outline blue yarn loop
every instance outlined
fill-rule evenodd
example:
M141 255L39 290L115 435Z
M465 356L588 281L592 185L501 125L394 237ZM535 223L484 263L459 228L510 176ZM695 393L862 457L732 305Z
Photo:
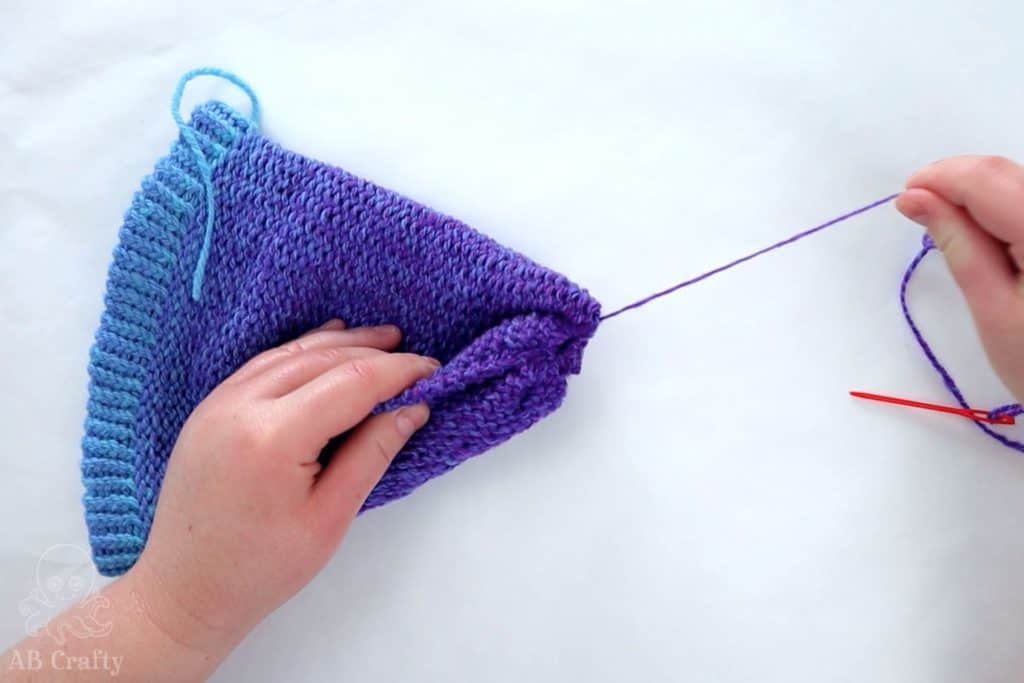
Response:
M193 273L191 294L194 301L200 301L206 268L210 252L213 233L216 222L216 211L215 192L212 177L213 167L203 150L193 128L185 122L180 112L180 105L183 93L188 82L200 76L214 76L230 82L246 93L251 103L250 121L258 128L260 111L258 99L251 87L235 74L218 68L210 67L203 67L188 71L180 79L173 94L171 102L171 114L185 142L195 159L203 183L205 199L205 221L203 239Z
M941 362L925 338L911 315L907 300L908 287L915 272L929 252L937 248L933 240L927 234L922 237L922 247L907 267L901 282L899 294L901 308L905 319L915 339L929 362L941 378L946 388L962 408L971 408L964 395L950 373ZM987 435L1009 448L1024 452L1024 443L994 431L989 425L978 420L973 423ZM1016 416L1024 414L1024 408L1019 404L1008 404L995 408L986 415L992 420L1003 415Z

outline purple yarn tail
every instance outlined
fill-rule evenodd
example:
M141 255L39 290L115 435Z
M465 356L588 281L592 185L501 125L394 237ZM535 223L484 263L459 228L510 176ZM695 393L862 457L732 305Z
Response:
M602 316L601 321L607 320L627 311L641 307L653 301L718 274L769 252L789 245L835 225L890 202L899 195L893 194L844 214L812 228L803 231L781 241L694 277L674 285L662 291L657 292Z
M912 277L925 257L936 246L927 235L923 239L923 246L917 255L913 258L903 276L900 287L900 303L903 314L915 339L932 366L940 376L947 389L961 407L970 409L969 405L952 376L939 360L913 319L907 303L907 290ZM987 435L1010 448L1024 452L1024 443L1010 438L993 430L990 426L982 422L975 421L974 424ZM989 417L993 418L1002 415L1011 415L1016 416L1024 413L1024 409L1018 404L1009 404L990 411Z

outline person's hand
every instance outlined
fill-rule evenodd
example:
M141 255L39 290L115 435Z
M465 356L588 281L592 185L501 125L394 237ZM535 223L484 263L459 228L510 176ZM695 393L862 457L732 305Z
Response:
M966 298L990 361L1004 383L1020 403L1024 401L1024 282L1021 272L1024 267L1024 168L1006 158L989 156L962 156L936 162L918 171L907 181L906 190L897 198L896 207L909 218L923 225L945 257L951 272Z
M428 420L429 410L424 403L368 417L373 407L438 369L438 361L412 354L387 352L398 344L401 332L393 326L345 330L341 321L332 321L301 338L257 356L221 384L195 410L181 432L168 464L147 546L126 579L132 587L134 601L158 627L176 641L216 659L231 649L251 627L304 586L330 558L364 501L408 438ZM352 429L323 469L317 458L330 439Z
M56 640L40 629L0 656L4 680L108 680L113 675L154 682L203 681L256 623L304 586L330 558L364 501L409 437L428 420L429 410L423 403L371 416L373 408L439 368L438 361L409 353L392 353L401 336L394 326L345 330L341 321L332 321L296 340L255 357L217 387L195 410L185 424L170 457L146 547L131 570L96 595L99 608L85 600L59 616L69 624L98 619L110 626L101 637ZM69 658L93 659L103 652L103 668L69 671ZM334 436L346 434L323 467L318 457Z

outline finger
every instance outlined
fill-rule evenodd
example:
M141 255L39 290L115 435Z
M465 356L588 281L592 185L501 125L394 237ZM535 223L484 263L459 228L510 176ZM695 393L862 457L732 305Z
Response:
M963 156L947 159L927 166L911 176L907 183L907 188L918 188L930 190L952 204L965 208L978 224L1004 243L1015 244L1024 243L1024 167L1006 158L994 156Z
M948 266L980 325L990 324L1004 315L1007 307L1016 296L1017 277L1004 245L980 227L964 208L956 206L927 189L909 189L897 198L896 207L908 217L926 227L929 234L946 259Z
M430 412L427 404L417 404L371 417L361 424L343 444L335 451L326 467L320 474L313 488L312 500L317 516L329 529L343 533L348 523L358 512L395 457L412 435L428 421Z
M226 380L224 384L240 383L259 372L281 356L282 348L279 346L268 349L253 357L239 368ZM323 331L344 329L346 325L341 319L333 319L300 335L299 339L308 339Z
M319 331L330 330L343 330L346 328L346 324L343 320L337 319L331 319L318 327L308 331L300 336L304 337L315 333Z
M253 358L228 379L226 383L237 384L249 381L284 361L306 352L336 347L352 347L357 346L387 350L395 348L401 339L401 334L397 327L389 324L377 327L344 329L319 328L285 344L268 350Z
M354 360L387 353L387 351L376 348L360 346L332 346L319 349L310 350L297 354L285 356L245 383L245 392L254 397L275 399L287 395L333 368Z
M378 355L352 359L329 370L277 401L274 407L275 415L282 424L288 424L297 449L304 456L315 457L331 438L352 428L363 420L377 404L393 397L416 381L432 374L440 366L437 361L410 353L383 353Z

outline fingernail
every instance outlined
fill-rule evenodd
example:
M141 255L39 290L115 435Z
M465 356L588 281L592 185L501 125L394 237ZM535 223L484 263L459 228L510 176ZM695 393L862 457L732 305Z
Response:
M420 403L400 409L396 416L396 428L403 437L408 438L424 425L427 421L430 413L429 408L425 403Z
M434 369L441 368L441 362L435 358L427 356L424 356L424 358Z
M380 325L374 326L374 330L381 332L398 332L399 328L395 325L391 324L384 324Z

